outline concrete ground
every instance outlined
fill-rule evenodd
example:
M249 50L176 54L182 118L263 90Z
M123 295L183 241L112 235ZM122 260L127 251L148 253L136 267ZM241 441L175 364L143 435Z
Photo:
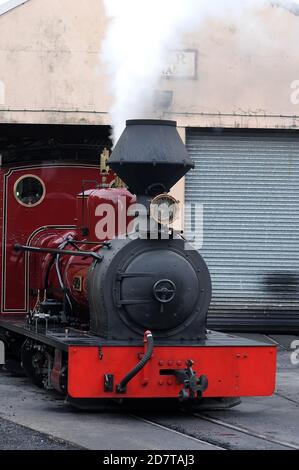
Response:
M290 358L290 344L297 337L287 336L266 337L269 342L277 342L279 347L277 381L277 391L272 397L244 398L239 406L225 411L208 411L192 414L186 414L177 411L158 413L131 413L118 412L102 413L75 411L67 405L61 397L50 391L38 389L24 377L4 370L0 371L0 449L67 449L78 448L112 450L122 449L133 450L143 449L151 450L260 449L299 449L299 365L292 365ZM261 340L265 341L265 336L257 335Z
M0 450L14 450L18 449L29 450L75 450L79 448L63 441L58 440L52 437L47 435L16 424L8 420L0 418L0 434L1 438L0 445Z

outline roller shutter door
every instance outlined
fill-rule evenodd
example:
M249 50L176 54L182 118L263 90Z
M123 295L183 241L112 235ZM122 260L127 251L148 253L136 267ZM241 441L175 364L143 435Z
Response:
M299 214L298 210L299 196L299 134L291 131L280 132L272 131L211 131L196 129L187 129L187 149L197 168L186 176L186 202L203 203L204 213L203 247L200 251L209 266L213 285L213 297L208 319L209 328L242 331L299 331Z

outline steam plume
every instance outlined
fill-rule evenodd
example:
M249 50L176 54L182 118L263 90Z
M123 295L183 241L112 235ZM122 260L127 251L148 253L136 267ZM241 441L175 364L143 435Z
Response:
M123 129L126 119L153 117L152 103L155 90L161 77L161 72L165 64L168 50L179 48L184 35L199 27L208 17L241 18L251 10L275 4L294 11L299 8L298 3L294 1L284 0L279 1L261 0L104 0L105 9L109 22L102 50L102 58L106 62L110 80L110 90L112 101L110 112L114 132L114 142L118 139Z

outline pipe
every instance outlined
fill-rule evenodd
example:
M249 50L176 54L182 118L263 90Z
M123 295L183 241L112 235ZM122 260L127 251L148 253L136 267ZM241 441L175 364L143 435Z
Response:
M143 357L137 365L130 371L128 373L121 381L117 386L116 388L116 392L119 393L125 393L127 384L138 374L149 361L151 358L154 346L154 343L152 334L150 331L146 331L144 335L144 343L147 344L147 348Z
M80 257L91 257L99 261L103 260L103 256L97 253L88 251L81 251L58 249L50 248L34 247L25 245L15 244L14 249L16 252L23 251L42 253L47 253L57 255L82 256Z
M69 296L66 288L64 284L63 279L61 273L59 264L60 256L58 253L55 258L55 266L58 280L59 284L64 296L68 302L68 303L70 307L71 311L73 311L73 307Z

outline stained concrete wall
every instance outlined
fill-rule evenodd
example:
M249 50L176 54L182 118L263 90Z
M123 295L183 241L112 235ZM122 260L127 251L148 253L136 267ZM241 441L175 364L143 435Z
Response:
M106 25L103 6L100 0L31 0L0 17L0 122L109 124L108 110L110 101L105 67L98 57ZM275 6L257 14L250 22L243 22L241 29L233 20L225 24L212 19L197 32L185 38L183 48L197 50L196 78L187 80L181 79L162 79L160 88L173 92L173 103L163 116L177 119L180 126L277 127L299 128L299 100L291 102L291 84L299 78L298 55L299 33L299 16Z
M99 59L100 44L103 37L105 17L101 0L31 0L0 17L0 79L5 85L5 105L0 105L0 122L60 123L108 123L106 114L108 109L107 82L103 77L103 68Z

